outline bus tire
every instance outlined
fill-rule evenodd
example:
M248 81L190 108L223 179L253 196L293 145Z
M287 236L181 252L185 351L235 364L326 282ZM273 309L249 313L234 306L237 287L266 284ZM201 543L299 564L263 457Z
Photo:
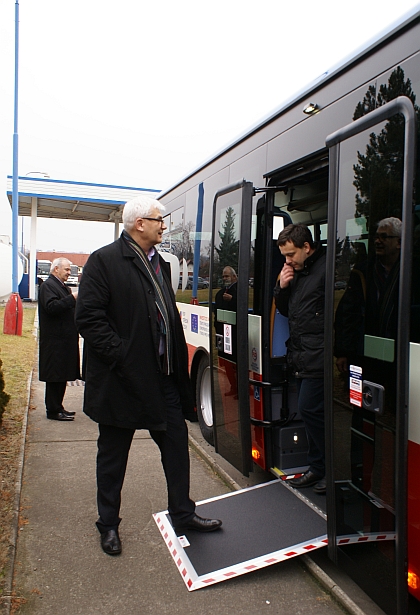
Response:
M197 373L196 386L196 399L198 420L203 437L209 444L214 445L213 419L212 412L211 383L211 378L209 360L207 356L200 361Z

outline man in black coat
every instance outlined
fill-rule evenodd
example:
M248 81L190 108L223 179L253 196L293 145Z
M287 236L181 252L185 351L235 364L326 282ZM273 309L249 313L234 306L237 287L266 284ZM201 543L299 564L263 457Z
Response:
M39 344L39 381L46 381L45 392L45 404L48 419L63 421L73 421L75 412L66 412L63 406L63 400L65 393L67 381L72 381L80 378L79 337L74 320L77 292L73 293L65 284L70 274L70 261L64 258L58 258L53 261L49 278L40 286L38 302L40 339Z
M188 369L188 352L172 288L167 264L155 249L155 245L161 243L163 232L166 228L162 215L164 208L158 201L145 197L138 197L126 203L123 213L124 230L120 238L113 243L98 250L89 257L81 280L76 311L76 324L85 341L86 361L84 412L99 424L97 467L97 499L99 516L97 526L101 534L101 547L111 556L121 553L121 542L118 534L121 493L131 443L136 429L147 429L160 449L162 463L167 481L169 514L176 530L212 531L221 527L221 521L201 518L195 514L195 504L189 497L189 464L188 435L185 418L195 419Z
M305 425L309 445L308 456L309 468L302 476L288 481L293 487L300 488L315 485L314 491L318 493L326 493L325 464L324 390L324 316L326 256L324 247L315 245L309 229L304 224L293 224L286 227L279 235L277 244L286 261L279 275L274 294L276 306L282 315L288 317L290 334L287 344L287 360L295 376L298 390L298 407Z
M237 389L236 366L237 359L236 336L236 325L232 325L231 346L231 353L225 353L223 340L224 338L224 321L218 321L218 315L219 309L223 313L224 311L237 312L237 275L232 266L225 266L222 272L223 286L215 295L214 308L214 320L217 337L218 352L218 356L228 360L225 363L226 375L228 379L230 387L229 391L224 394L227 396L234 396L237 400Z

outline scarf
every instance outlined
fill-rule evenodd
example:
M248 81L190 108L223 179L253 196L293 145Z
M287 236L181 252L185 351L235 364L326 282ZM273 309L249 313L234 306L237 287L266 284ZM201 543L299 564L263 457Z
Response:
M165 343L164 362L163 369L168 376L173 371L172 366L172 338L169 314L164 292L164 285L163 276L160 267L159 256L157 252L153 258L155 268L144 251L132 238L129 234L123 231L123 237L130 247L136 254L143 265L142 269L154 287L155 295L155 302L157 310L157 317L159 334L163 336Z

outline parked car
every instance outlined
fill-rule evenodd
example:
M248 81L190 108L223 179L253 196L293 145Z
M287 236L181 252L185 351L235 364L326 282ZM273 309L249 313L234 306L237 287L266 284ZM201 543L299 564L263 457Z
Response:
M209 286L209 282L201 277L197 277L197 283L198 289L202 289L210 287ZM186 289L192 289L193 285L193 277L189 275L186 287Z
M346 288L346 282L344 281L336 281L334 285L334 288L337 290L345 290Z

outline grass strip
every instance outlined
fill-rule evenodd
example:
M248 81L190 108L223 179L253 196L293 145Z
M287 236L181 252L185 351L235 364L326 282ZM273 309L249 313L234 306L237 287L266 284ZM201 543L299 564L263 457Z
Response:
M0 596L2 596L4 588L3 582L5 577L8 562L10 538L12 533L15 493L15 486L21 442L22 426L27 403L27 390L28 378L33 368L35 356L36 339L33 333L34 320L36 312L36 305L24 305L23 318L22 336L7 335L3 334L4 312L4 307L0 307L0 357L3 363L3 372L5 383L5 390L10 396L10 400L6 408L0 428Z

